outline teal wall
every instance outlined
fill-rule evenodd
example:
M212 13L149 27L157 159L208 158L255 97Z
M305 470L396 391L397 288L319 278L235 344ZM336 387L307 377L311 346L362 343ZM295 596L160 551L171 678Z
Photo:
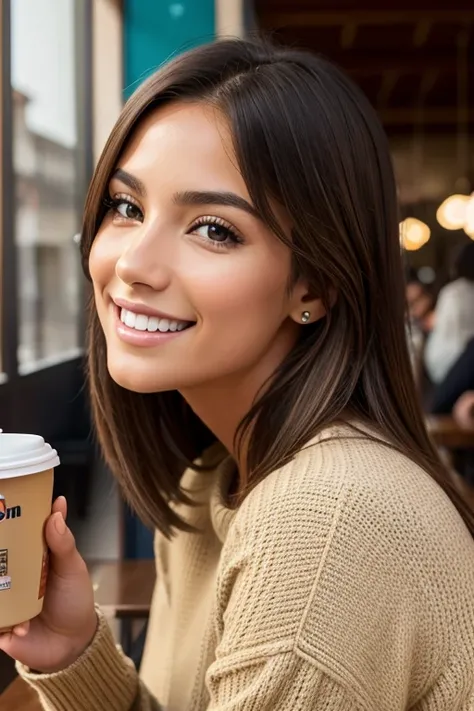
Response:
M215 26L214 5L215 0L124 0L124 88L125 98L129 97L140 83L163 63L179 52L212 40Z

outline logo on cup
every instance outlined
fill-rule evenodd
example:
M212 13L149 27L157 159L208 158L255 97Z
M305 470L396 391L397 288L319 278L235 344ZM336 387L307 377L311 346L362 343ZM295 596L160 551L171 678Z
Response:
M7 576L2 577L4 576L0 577L0 591L5 590L10 590L11 588L11 577Z
M21 517L22 513L21 510L21 506L16 506L8 508L6 505L5 497L0 494L0 523L6 520L15 519Z

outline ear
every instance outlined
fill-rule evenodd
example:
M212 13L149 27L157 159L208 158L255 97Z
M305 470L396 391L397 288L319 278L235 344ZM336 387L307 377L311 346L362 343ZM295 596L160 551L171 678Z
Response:
M290 307L290 316L295 322L303 325L317 322L326 316L327 311L321 298L312 294L307 283L301 281L296 284L293 290ZM335 296L331 293L330 299L332 305L335 301Z

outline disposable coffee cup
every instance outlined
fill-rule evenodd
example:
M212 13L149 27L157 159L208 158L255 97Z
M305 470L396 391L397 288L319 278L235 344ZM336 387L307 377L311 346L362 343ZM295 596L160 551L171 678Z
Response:
M0 429L0 632L9 631L13 626L36 617L42 610L48 570L48 553L44 537L44 525L51 512L54 470L59 463L57 452L38 435L2 433Z

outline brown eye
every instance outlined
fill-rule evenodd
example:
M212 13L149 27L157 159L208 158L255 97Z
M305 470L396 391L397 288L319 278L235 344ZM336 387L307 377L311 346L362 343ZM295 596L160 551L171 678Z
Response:
M225 242L229 237L229 230L222 226L217 224L212 224L205 226L207 232L206 236L210 239L214 241L221 242Z
M137 206L130 202L123 200L118 202L116 206L116 211L121 217L132 220L142 220L142 215L141 210Z
M221 224L209 222L198 226L195 229L196 234L208 241L221 244L231 244L237 241L233 231Z

